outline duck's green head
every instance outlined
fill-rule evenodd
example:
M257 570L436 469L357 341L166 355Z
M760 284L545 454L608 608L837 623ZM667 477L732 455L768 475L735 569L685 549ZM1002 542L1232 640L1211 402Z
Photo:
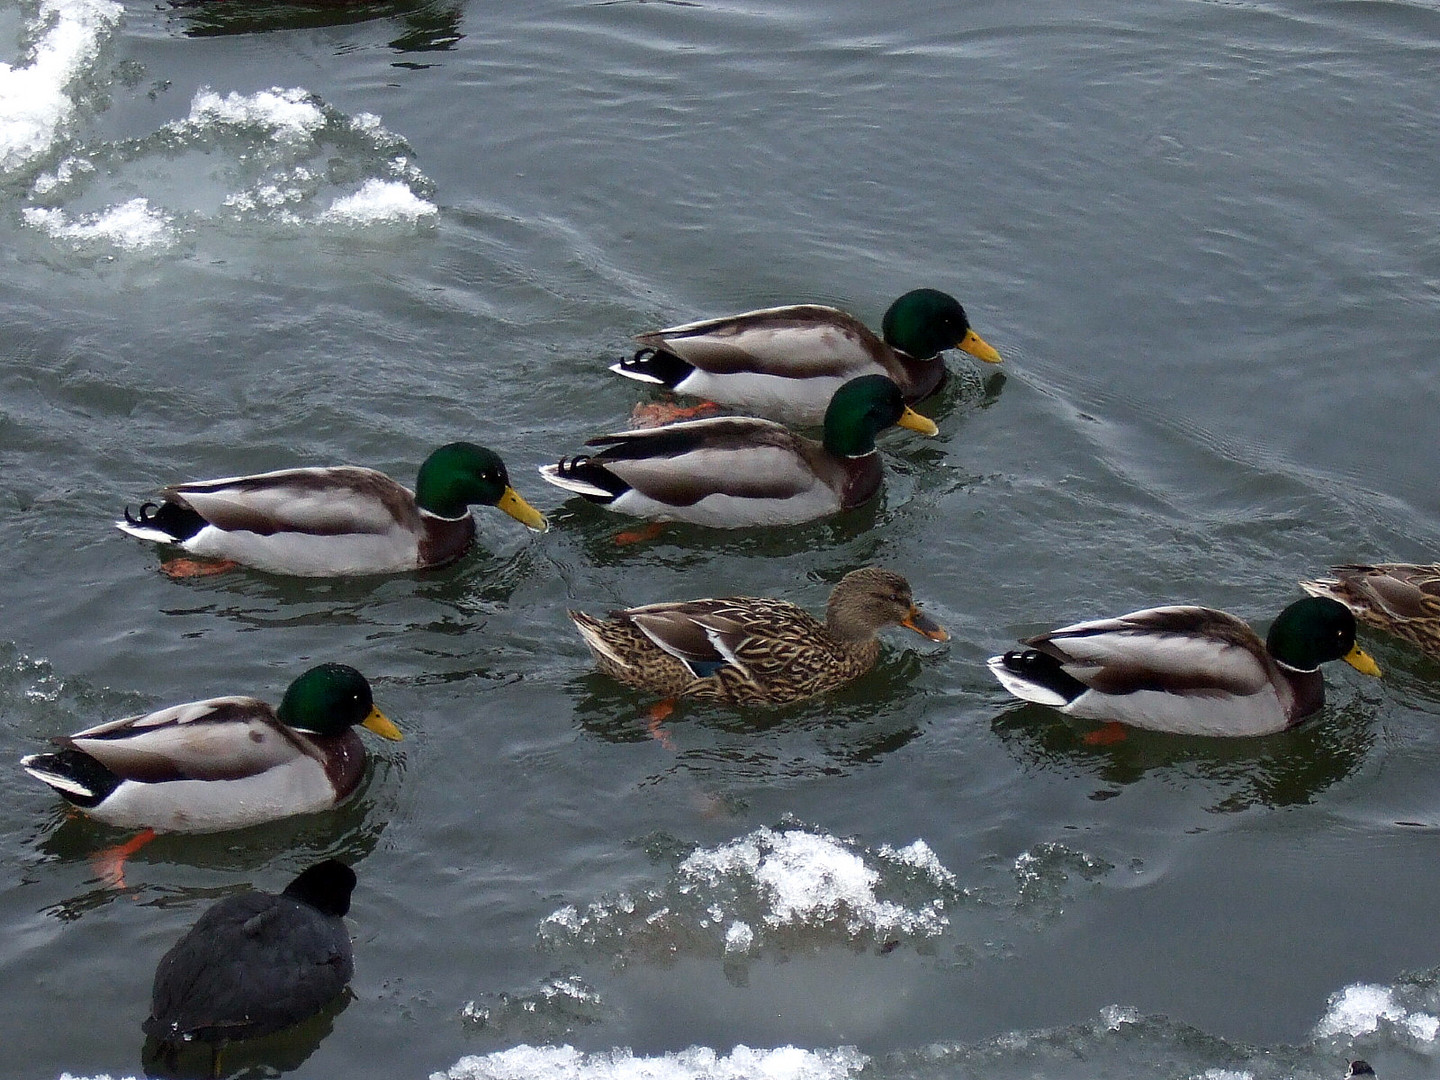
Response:
M999 353L979 337L971 328L963 308L952 296L934 289L918 289L904 294L893 303L882 318L882 334L885 341L893 347L917 359L928 359L949 348L958 348L983 361L999 364L1002 359Z
M369 683L359 671L345 664L327 663L310 669L293 681L287 690L277 711L278 718L288 726L299 731L320 735L338 735L358 724L385 738L398 741L403 737L398 728L375 707Z
M1286 607L1274 621L1265 644L1272 657L1297 671L1313 671L1325 662L1342 659L1363 673L1374 676L1381 675L1380 667L1355 642L1356 622L1350 610L1336 601L1325 597L1307 597Z
M862 456L875 451L875 435L893 423L932 436L938 433L935 424L907 407L895 382L884 375L868 375L856 378L842 385L833 395L824 418L824 446L833 454L850 457Z
M416 502L421 508L442 518L455 519L465 516L470 505L494 505L533 530L542 531L547 528L546 519L517 493L509 483L507 470L499 455L488 449L469 442L455 442L441 447L432 453L421 466L416 483Z

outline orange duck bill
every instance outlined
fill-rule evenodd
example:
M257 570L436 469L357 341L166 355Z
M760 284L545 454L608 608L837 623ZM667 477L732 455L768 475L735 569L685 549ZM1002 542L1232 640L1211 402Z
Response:
M901 620L901 625L932 640L939 641L948 641L950 636L947 631L936 622L923 613L918 607L912 606L905 618Z

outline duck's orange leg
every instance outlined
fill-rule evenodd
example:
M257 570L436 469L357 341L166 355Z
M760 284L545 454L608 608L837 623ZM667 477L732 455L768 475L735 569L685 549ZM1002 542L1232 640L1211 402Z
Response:
M1081 741L1087 745L1094 746L1108 746L1124 741L1127 737L1127 731L1125 726L1118 722L1111 721L1106 723L1098 729L1088 732L1081 736Z
M668 750L674 751L676 748L668 733L661 725L674 712L676 705L676 700L673 696L654 703L646 712L646 728L651 737L657 740Z
M613 542L618 546L627 546L633 544L652 540L662 532L665 526L664 522L655 521L647 523L633 530L625 530L614 535Z
M91 863L99 879L110 888L125 889L124 865L127 858L139 850L155 838L156 834L153 829L146 828L135 836L117 845L105 848L91 856Z
M235 561L222 559L216 560L200 560L183 557L178 557L162 563L160 570L173 579L179 580L187 578L216 575L236 568L239 564Z

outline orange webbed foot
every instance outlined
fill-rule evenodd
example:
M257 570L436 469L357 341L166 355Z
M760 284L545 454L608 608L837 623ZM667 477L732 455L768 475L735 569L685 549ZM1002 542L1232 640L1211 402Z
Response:
M178 557L162 563L160 570L171 578L177 580L195 577L211 576L227 572L240 565L232 560L201 560L182 557Z
M1104 746L1113 745L1123 741L1127 738L1127 730L1123 724L1113 721L1106 723L1098 729L1088 732L1081 736L1081 741L1087 745L1094 746Z
M684 406L669 402L643 402L636 405L632 411L631 418L633 426L639 428L649 428L682 421L707 418L721 414L721 406L709 401L703 401L693 406Z
M155 838L155 830L147 828L128 840L116 845L103 849L91 856L91 863L100 881L108 887L120 890L127 888L124 872L125 862L128 858Z
M663 722L674 712L676 705L676 699L672 697L654 703L646 712L646 728L651 737L655 739L668 750L674 751L676 748L668 733L662 726Z
M623 531L614 535L613 542L618 546L626 546L651 540L657 537L664 529L665 522L650 522L636 529Z

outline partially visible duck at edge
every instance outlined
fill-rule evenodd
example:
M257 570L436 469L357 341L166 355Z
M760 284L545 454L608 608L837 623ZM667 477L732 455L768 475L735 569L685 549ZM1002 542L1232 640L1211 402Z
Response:
M1359 621L1404 639L1435 659L1440 660L1440 564L1348 564L1331 566L1332 577L1300 582L1301 587L1310 595L1328 597L1345 605Z

